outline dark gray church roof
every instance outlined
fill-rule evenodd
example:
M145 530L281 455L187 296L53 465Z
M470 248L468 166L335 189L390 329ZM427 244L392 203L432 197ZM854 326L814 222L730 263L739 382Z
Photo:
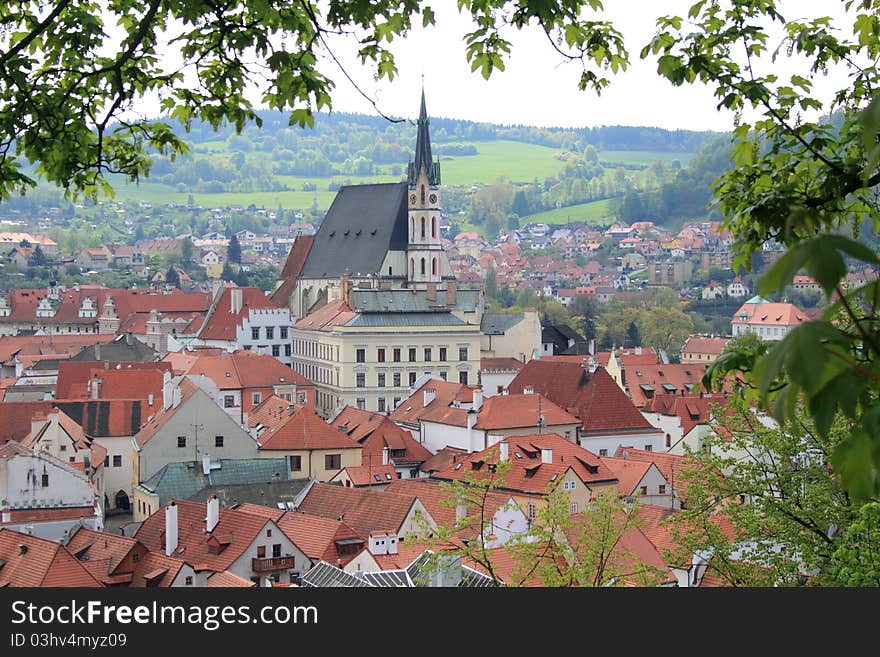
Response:
M301 272L300 278L336 278L342 275L365 276L378 272L386 255L389 250L406 251L408 243L407 183L401 182L345 186L341 187L320 226Z

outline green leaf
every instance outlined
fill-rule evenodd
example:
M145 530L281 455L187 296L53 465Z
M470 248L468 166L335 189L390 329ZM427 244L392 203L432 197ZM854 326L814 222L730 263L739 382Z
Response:
M872 455L873 443L870 437L860 429L856 429L842 442L837 447L831 457L831 462L835 471L839 475L844 486L850 494L859 499L868 499L875 493L875 475L872 466Z

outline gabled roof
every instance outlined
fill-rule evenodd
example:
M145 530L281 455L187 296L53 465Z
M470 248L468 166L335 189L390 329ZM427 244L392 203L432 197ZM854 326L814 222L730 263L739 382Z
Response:
M386 418L384 414L357 408L346 404L328 423L358 442L369 436Z
M652 467L657 467L649 462L635 461L610 457L600 457L603 463L615 474L618 479L618 491L621 495L628 496L634 495L639 485Z
M237 288L225 287L220 293L209 311L207 318L197 334L200 339L213 340L234 341L237 336L237 329L242 326L244 318L248 317L250 310L265 309L280 309L259 288L251 287ZM237 312L232 312L232 302L233 290L241 294L241 306Z
M57 401L53 404L60 409L81 426L85 434L90 438L99 437L109 437L134 436L140 429L147 414L143 412L146 404L143 400L90 400Z
M549 485L562 479L570 470L587 485L611 483L617 483L617 477L595 454L554 433L506 437L501 441L508 444L508 457L511 465L505 477L505 484L501 489L521 492L534 495L546 495ZM492 477L501 452L496 444L486 449L473 453L445 470L432 475L433 479L466 481L468 475L481 479ZM552 449L552 463L542 463L542 449Z
M511 394L493 396L485 399L474 428L487 431L518 428L536 427L542 426L539 418L543 418L543 426L548 427L573 424L578 424L578 418L568 413L548 399L539 394Z
M80 563L66 547L49 540L7 529L0 528L0 560L4 564L0 571L0 587L102 587L101 583Z
M352 485L357 487L370 486L385 486L398 479L394 465L389 464L383 465L381 461L369 462L360 466L348 466L343 468L331 481L336 482L342 481L342 475L346 474Z
M102 378L102 385L98 396L102 399L146 399L150 392L157 393L155 381L161 381L163 371L171 372L171 364L164 362L144 362L80 361L59 362L55 398L61 400L71 400L87 397L87 383L90 379ZM159 383L157 399L161 397L161 383Z
M149 478L139 483L139 488L149 493L158 495L160 504L175 499L191 498L204 490L204 494L194 501L205 501L209 493L218 493L217 487L228 487L243 484L255 484L287 479L288 470L285 460L280 458L241 458L237 459L220 459L212 462L212 467L209 474L204 474L202 462L170 462ZM229 507L233 503L227 499ZM213 488L209 492L206 487Z
M165 426L170 419L175 416L178 411L186 406L188 401L198 392L201 392L198 387L187 379L183 378L178 385L180 392L180 402L175 405L173 404L166 409L161 409L156 412L151 419L147 421L134 437L139 447L142 447Z
M407 226L407 184L403 182L359 185L345 185L340 188L320 225L301 271L300 278L313 279L338 278L343 275L364 276L378 272L389 250L404 252L407 248L408 233Z
M674 496L682 500L687 493L688 483L686 478L682 476L682 472L700 472L706 469L707 465L695 457L677 455L666 453L640 450L625 446L619 446L615 453L615 458L619 458L644 462L654 463L667 481L672 485Z
M398 423L418 426L423 415L444 409L457 400L471 403L474 389L464 384L444 381L436 379L431 379L426 382L407 399L402 402L390 415L391 419ZM424 404L424 391L434 391L435 398L428 405Z
M714 355L719 355L730 341L731 338L699 336L691 335L681 348L681 353L696 353Z
M653 364L627 368L625 374L625 381L634 405L638 408L646 408L650 403L652 398L658 395L692 395L697 395L702 389L702 379L708 367L708 363Z
M20 441L30 434L32 429L32 419L38 415L44 417L54 407L51 401L13 401L11 402L0 402L0 444L9 441Z
M405 450L402 456L393 455L389 451L389 460L391 464L420 464L432 457L431 453L424 446L414 439L411 433L400 427L386 416L369 436L359 441L363 448L362 457L362 463L382 464L383 448L391 450Z
M524 313L484 313L481 319L481 323L480 332L487 335L502 335L509 330L524 320Z
M466 457L468 454L467 450L446 446L437 451L431 458L424 462L420 468L421 471L429 474L444 470L452 465L459 460Z
M314 385L300 374L270 355L257 353L250 350L239 350L232 353L216 355L199 355L186 371L186 375L193 377L205 376L211 379L220 390L238 390L250 388L271 388L275 386L288 385L309 386Z
M378 531L399 532L416 500L415 496L391 493L364 488L348 488L332 484L315 483L302 501L298 510L302 512L343 521L363 538L368 538L370 533Z
M580 363L547 360L531 360L519 373L508 387L511 394L522 393L526 387L531 387L535 393L542 394L563 409L579 418L585 431L589 433L620 433L638 431L656 432L626 395L603 368L598 368L591 375Z
M720 394L709 394L701 396L659 395L649 401L645 408L645 412L655 412L679 417L681 422L683 436L687 436L696 426L707 424L712 416L712 408L716 406L723 408L727 407L728 399L726 395ZM728 409L728 413L732 413L732 409Z
M212 532L205 533L206 504L182 500L174 500L168 504L176 504L178 508L178 548L172 556L183 558L194 564L203 564L209 569L217 572L227 570L249 547L263 531L269 521L262 517L239 510L220 507L218 523ZM164 554L166 504L144 521L134 537L150 549ZM226 546L217 553L217 544Z
M241 588L251 588L256 586L256 583L245 579L228 571L221 571L209 575L207 579L207 588L230 588L234 587Z
M331 331L337 326L346 324L356 317L357 315L344 300L340 299L325 304L293 323L296 328L310 330Z
M757 297L747 301L737 310L732 319L732 324L752 324L778 326L796 326L808 320L806 313L793 304L787 303L773 303Z
M261 424L265 427L256 435L260 450L303 450L326 449L362 449L358 443L325 422L311 409L305 406L295 406L289 409L289 402L284 402L280 411L268 404L262 404L249 416L249 425L254 428Z

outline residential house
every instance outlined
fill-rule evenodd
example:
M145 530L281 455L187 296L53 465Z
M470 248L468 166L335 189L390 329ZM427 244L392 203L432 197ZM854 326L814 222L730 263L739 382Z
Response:
M102 584L86 569L66 547L58 542L0 526L0 562L4 563L0 571L0 587L23 588L49 587L54 588L68 587L83 588L101 588Z
M548 492L561 484L570 497L571 513L578 513L603 493L617 494L617 477L596 455L557 434L556 433L510 436L483 450L471 454L445 470L432 474L432 480L467 482L470 477L480 480L492 479L500 462L511 462L502 482L494 490L511 496L520 508L525 509L529 521L535 521L537 507L545 504Z
M259 455L264 458L286 458L291 478L311 478L320 481L329 481L344 467L362 465L362 445L328 424L309 407L292 405L288 402L277 397L271 396L254 409L248 418L249 426L258 445Z
M605 370L590 363L538 360L527 363L508 388L511 395L524 393L528 388L532 393L542 395L570 414L578 418L580 423L577 433L577 442L588 450L601 456L612 454L619 444L659 445L663 435L648 423L631 401Z
M273 520L239 509L222 508L217 498L211 498L206 504L174 499L144 521L134 537L152 551L163 551L166 556L186 556L186 560L200 565L200 569L220 573L225 571L261 586L270 586L274 583L289 583L298 581L300 575L311 567L311 561L299 547L289 538Z
M527 309L521 313L484 313L481 320L480 331L482 335L481 342L481 357L495 358L508 357L525 362L541 353L541 339L542 331L538 313L533 309Z
M747 296L749 292L748 288L743 283L739 276L737 276L727 285L727 296L731 298L741 298Z
M560 354L576 344L584 341L584 337L566 325L551 325L542 328L542 340L541 356Z
M249 414L265 399L272 395L291 403L314 408L315 394L314 384L273 357L247 350L240 350L232 353L200 355L196 352L196 357L184 375L202 389L222 408L240 424L247 425Z
M724 409L728 402L728 396L722 393L693 395L661 394L651 399L642 410L644 417L654 426L664 432L665 439L662 451L679 455L685 454L688 450L695 452L703 449L703 439L713 431L709 423L713 416L713 410L717 407Z
M103 510L96 492L85 473L71 464L57 459L46 451L33 451L13 441L0 446L0 526L18 531L23 531L54 540L60 539L73 527L82 523L100 530L103 525Z
M731 338L723 337L700 335L690 335L682 347L680 362L689 364L710 363L714 362L724 349L729 342Z
M44 253L48 255L53 255L57 253L58 248L57 243L45 235L38 235L20 232L0 232L0 252L6 253L23 242L28 243L32 247L40 246Z
M206 455L214 459L253 458L258 456L258 445L248 432L219 407L208 395L187 379L167 383L162 406L154 411L134 437L134 453L133 474L127 491L130 496L139 482L147 480L169 463L181 461L201 462Z
M640 409L644 409L654 397L661 395L697 396L702 390L702 380L709 363L697 363L663 364L642 365L626 370L625 388L635 406Z
M112 259L112 255L107 247L88 247L82 250L76 258L75 262L85 269L92 270L103 270L109 268Z
M640 504L652 504L674 508L680 508L679 501L674 498L671 484L663 475L654 463L645 461L636 461L623 458L607 457L601 457L602 462L614 473L618 480L618 494L627 501L632 501L637 498Z
M504 358L481 358L479 382L486 398L501 394L505 391L510 383L522 368L525 363L514 358L508 357Z
M774 303L756 295L744 303L732 318L732 334L734 338L749 333L755 334L767 341L781 341L791 330L809 320L806 313L793 304L787 303Z

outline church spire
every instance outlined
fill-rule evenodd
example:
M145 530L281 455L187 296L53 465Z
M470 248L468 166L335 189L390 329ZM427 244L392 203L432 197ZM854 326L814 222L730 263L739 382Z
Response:
M428 181L431 186L436 186L440 184L440 169L439 162L432 161L431 147L429 131L429 121L426 108L425 93L422 87L420 114L417 124L418 127L414 161L410 162L408 168L408 181L410 186L415 186L422 168L426 171Z

